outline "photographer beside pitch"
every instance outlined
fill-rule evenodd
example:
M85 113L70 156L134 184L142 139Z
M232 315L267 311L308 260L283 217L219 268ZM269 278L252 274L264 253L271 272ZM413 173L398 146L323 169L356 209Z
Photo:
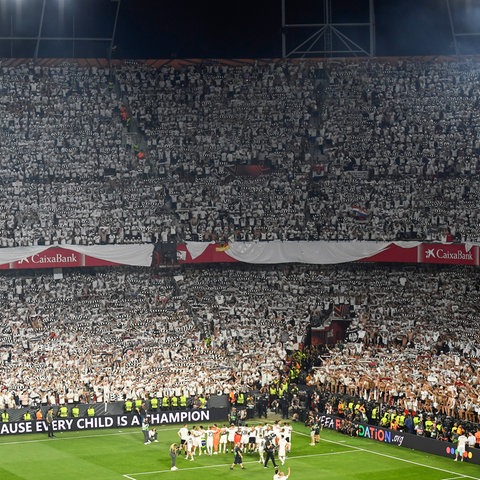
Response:
M54 432L53 425L54 415L53 411L53 407L50 407L47 412L46 417L47 426L48 430L48 437L51 438L55 437Z
M171 444L169 449L169 453L171 460L171 471L178 470L176 466L176 461L178 454L179 453L181 449L177 443L172 443L174 444Z

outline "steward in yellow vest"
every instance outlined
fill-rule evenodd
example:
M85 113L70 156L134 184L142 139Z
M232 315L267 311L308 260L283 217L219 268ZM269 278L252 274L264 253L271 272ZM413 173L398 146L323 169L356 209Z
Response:
M155 396L151 398L150 403L151 410L156 411L158 410L159 402L158 403L158 398Z
M371 421L373 425L377 425L378 421L378 407L376 406L372 409L371 416Z
M125 402L124 407L125 412L127 413L131 413L133 409L133 403L131 399L127 399Z
M236 401L236 405L240 407L243 407L245 403L245 395L243 392L239 392Z

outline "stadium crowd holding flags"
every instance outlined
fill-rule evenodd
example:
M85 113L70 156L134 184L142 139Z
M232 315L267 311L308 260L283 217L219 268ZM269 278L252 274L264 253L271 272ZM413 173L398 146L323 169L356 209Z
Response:
M237 67L219 64L175 66L119 65L113 69L65 64L46 67L24 63L2 67L2 106L0 154L2 159L0 247L65 244L97 244L190 241L281 240L403 240L412 239L478 242L480 238L477 203L480 137L478 127L478 67L468 59L394 60L245 63ZM5 273L0 279L3 321L0 409L153 398L181 398L185 391L199 409L207 396L241 390L241 384L268 394L272 405L282 397L272 393L287 375L330 394L357 396L365 401L478 423L479 419L478 283L475 272L460 268L326 267L178 269L177 277L123 269L91 272L66 272L63 281L54 281L49 274ZM310 326L329 327L331 305L351 304L358 339L318 352L305 346L306 333ZM296 350L307 356L313 368L297 368L291 361ZM216 136L195 132L199 121ZM245 174L250 164L261 165L250 178ZM143 146L134 143L133 124ZM110 86L113 74L120 94Z
M79 245L176 241L361 240L385 241L413 239L476 242L480 240L476 203L479 137L476 111L478 66L467 58L421 59L289 61L245 61L237 65L181 62L155 67L141 63L117 63L111 68L51 61L46 67L25 62L1 62L3 119L0 125L2 170L0 247L66 244ZM215 135L196 132L199 124Z
M365 401L398 406L410 410L453 417L463 421L478 422L478 331L468 315L476 310L476 294L463 295L463 305L457 305L463 287L474 282L474 274L456 268L400 269L378 266L358 266L336 267L295 266L275 271L261 267L244 267L226 270L218 266L203 270L179 267L168 276L152 276L150 270L114 269L87 276L66 272L63 279L54 283L49 275L5 275L0 278L0 287L11 296L4 308L4 342L0 348L4 383L0 395L0 408L15 409L51 405L59 406L98 401L156 400L158 408L177 408L186 405L200 409L211 396L243 393L244 405L251 401L249 392L259 391L280 413L283 393L293 382L333 394L357 396ZM335 319L333 305L348 297L352 303L352 323L357 325L357 340L322 349L303 345L309 325L327 324ZM418 301L430 298L430 313L417 319ZM236 285L235 291L219 291L219 284ZM289 399L289 408L299 408L298 395ZM159 305L155 300L160 294L170 300ZM457 367L460 358L465 366L460 372ZM451 329L452 321L463 329ZM255 407L262 407L264 401L255 401ZM434 294L441 286L442 296ZM72 291L81 292L73 298Z

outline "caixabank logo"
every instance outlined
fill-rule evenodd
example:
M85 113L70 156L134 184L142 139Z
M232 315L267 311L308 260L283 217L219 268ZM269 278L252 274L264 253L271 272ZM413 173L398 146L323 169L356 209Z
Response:
M424 263L455 264L475 265L475 259L474 250L472 249L467 250L465 245L450 244L452 245L444 244L440 245L436 244L427 244L423 245L422 244L420 261Z

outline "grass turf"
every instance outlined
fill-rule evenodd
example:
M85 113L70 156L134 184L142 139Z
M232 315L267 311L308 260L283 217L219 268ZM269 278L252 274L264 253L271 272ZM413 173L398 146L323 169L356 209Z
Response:
M272 480L274 471L272 466L265 470L258 462L258 454L244 454L245 471L237 467L232 471L229 467L233 459L232 454L204 455L196 457L194 462L186 461L182 456L177 459L177 471L170 471L169 444L178 441L178 425L157 426L159 443L143 445L143 435L139 428L84 431L59 433L53 440L42 434L0 437L0 480L49 480L53 479L72 480L137 480L174 479L179 480L222 479ZM362 438L353 438L328 430L323 430L320 443L310 447L309 429L300 424L293 424L292 449L282 469L285 473L291 468L290 480L317 480L321 479L378 480L391 479L414 480L443 480L480 479L480 467L466 462L455 462L451 459L415 451Z

